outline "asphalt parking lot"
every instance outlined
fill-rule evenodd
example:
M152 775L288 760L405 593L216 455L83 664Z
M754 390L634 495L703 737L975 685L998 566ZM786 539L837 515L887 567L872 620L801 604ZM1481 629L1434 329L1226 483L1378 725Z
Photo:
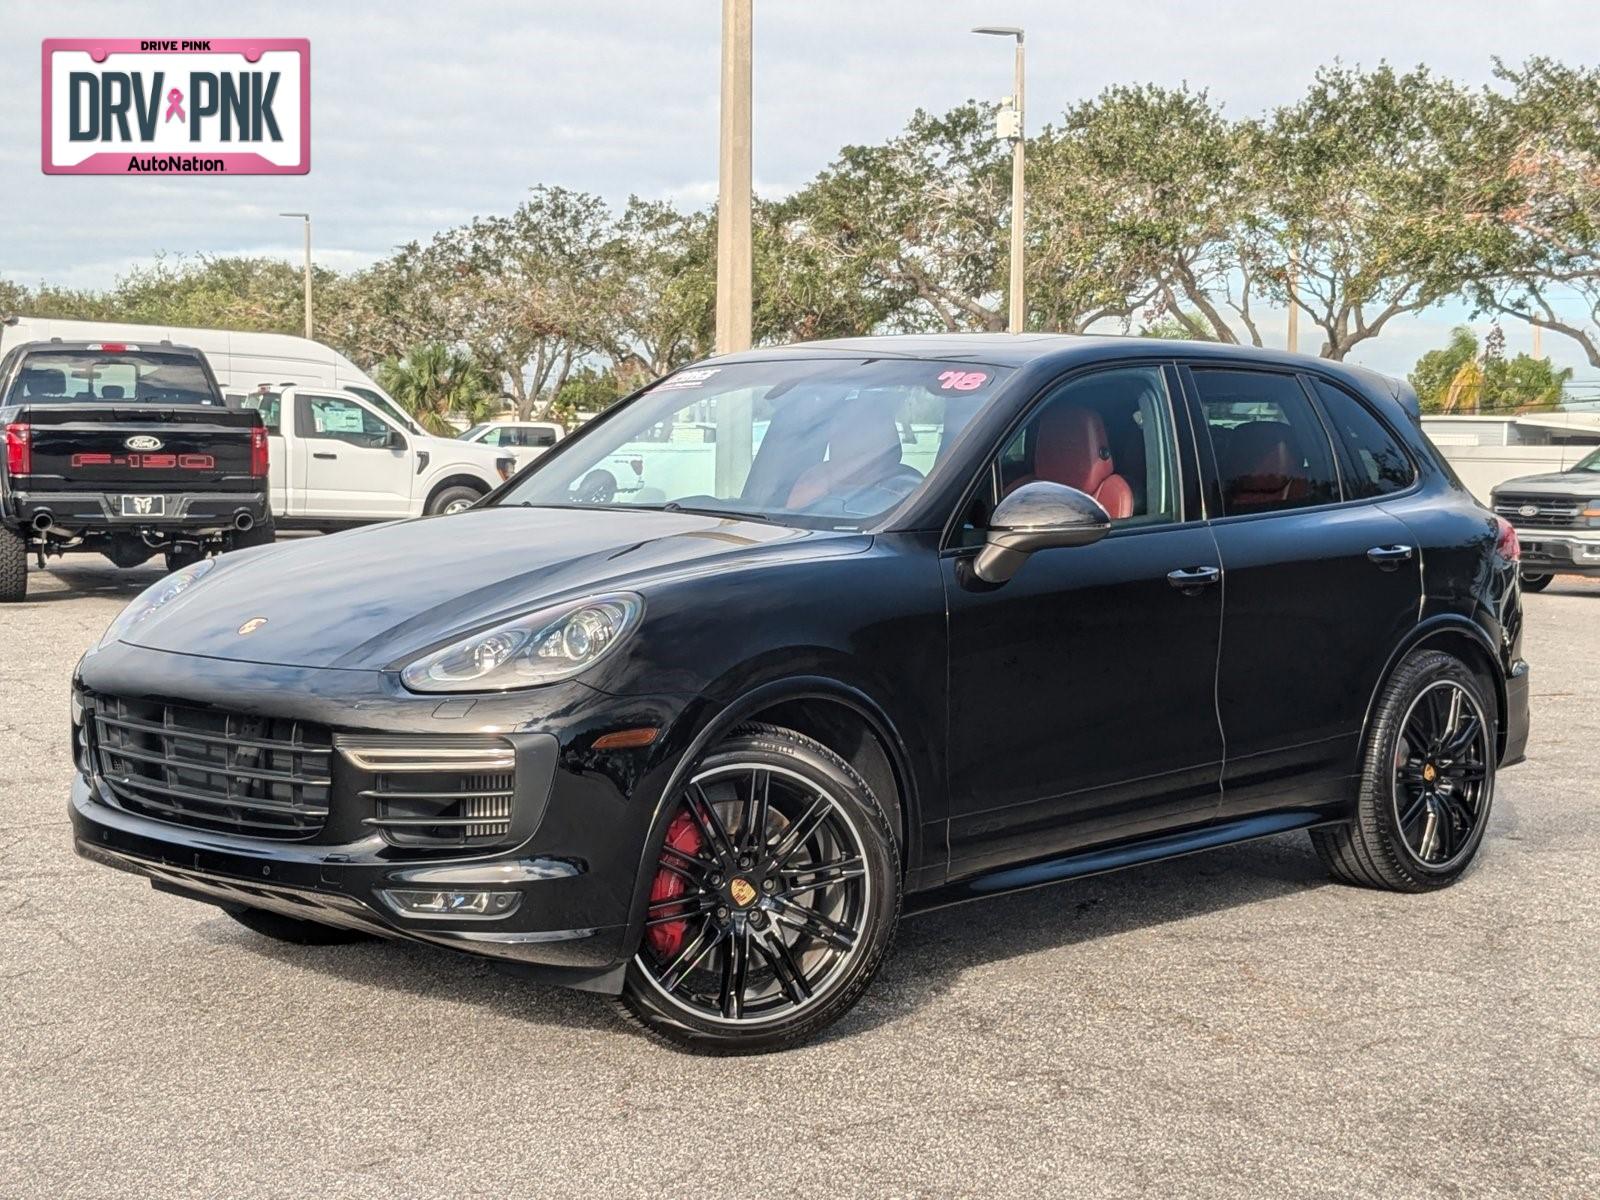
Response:
M551 1196L753 1197L775 1195L1594 1196L1600 1193L1600 800L1592 780L1600 742L1600 583L1560 581L1527 602L1535 720L1529 762L1502 775L1485 852L1463 883L1441 895L1402 897L1330 884L1302 834L914 918L866 1000L818 1045L762 1059L702 1060L661 1048L635 1031L605 998L531 986L448 952L381 942L338 948L292 948L260 939L217 912L74 857L67 820L67 685L76 658L154 571L121 572L88 557L34 578L30 602L0 610L0 1176L1 1196Z

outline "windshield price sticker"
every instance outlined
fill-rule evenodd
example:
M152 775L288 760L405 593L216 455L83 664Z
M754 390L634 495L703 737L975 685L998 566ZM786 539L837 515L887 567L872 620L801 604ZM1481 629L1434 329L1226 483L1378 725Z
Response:
M681 388L695 388L701 386L717 374L722 369L713 367L681 371L657 386L657 390L669 390Z
M982 387L990 379L986 372L973 371L946 370L938 376L940 390L974 391Z
M51 38L42 43L42 170L48 174L109 174L122 175L307 174L310 168L309 41L303 38L199 39Z

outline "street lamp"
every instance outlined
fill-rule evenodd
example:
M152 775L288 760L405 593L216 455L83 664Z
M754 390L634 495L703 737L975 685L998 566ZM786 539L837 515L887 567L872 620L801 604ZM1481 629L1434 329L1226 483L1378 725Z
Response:
M304 239L304 336L310 340L313 334L312 305L311 217L308 212L285 212L278 214L282 217L302 219L303 223Z
M1014 79L1014 94L1003 103L997 118L997 135L1012 142L1012 198L1008 330L1013 333L1022 332L1025 325L1024 258L1024 31L1021 27L984 26L971 29L976 34L1015 38Z

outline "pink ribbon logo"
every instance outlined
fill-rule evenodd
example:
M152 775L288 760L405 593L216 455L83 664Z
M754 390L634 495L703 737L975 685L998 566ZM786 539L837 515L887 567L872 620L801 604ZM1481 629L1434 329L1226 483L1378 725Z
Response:
M174 87L168 94L169 105L165 115L164 121L169 122L175 116L181 121L186 121L186 116L182 106L183 94L181 90Z

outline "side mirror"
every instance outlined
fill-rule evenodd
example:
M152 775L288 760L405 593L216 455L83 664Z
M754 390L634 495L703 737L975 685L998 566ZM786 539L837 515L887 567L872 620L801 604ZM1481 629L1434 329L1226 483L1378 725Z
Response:
M390 429L385 442L385 447L392 450L407 450L408 444L405 438L399 431Z
M974 574L986 583L1001 584L1014 577L1030 554L1043 549L1089 545L1101 539L1111 529L1111 519L1102 506L1090 496L1074 488L1052 482L1036 481L1022 486L1002 499L991 518L987 541L974 562Z

